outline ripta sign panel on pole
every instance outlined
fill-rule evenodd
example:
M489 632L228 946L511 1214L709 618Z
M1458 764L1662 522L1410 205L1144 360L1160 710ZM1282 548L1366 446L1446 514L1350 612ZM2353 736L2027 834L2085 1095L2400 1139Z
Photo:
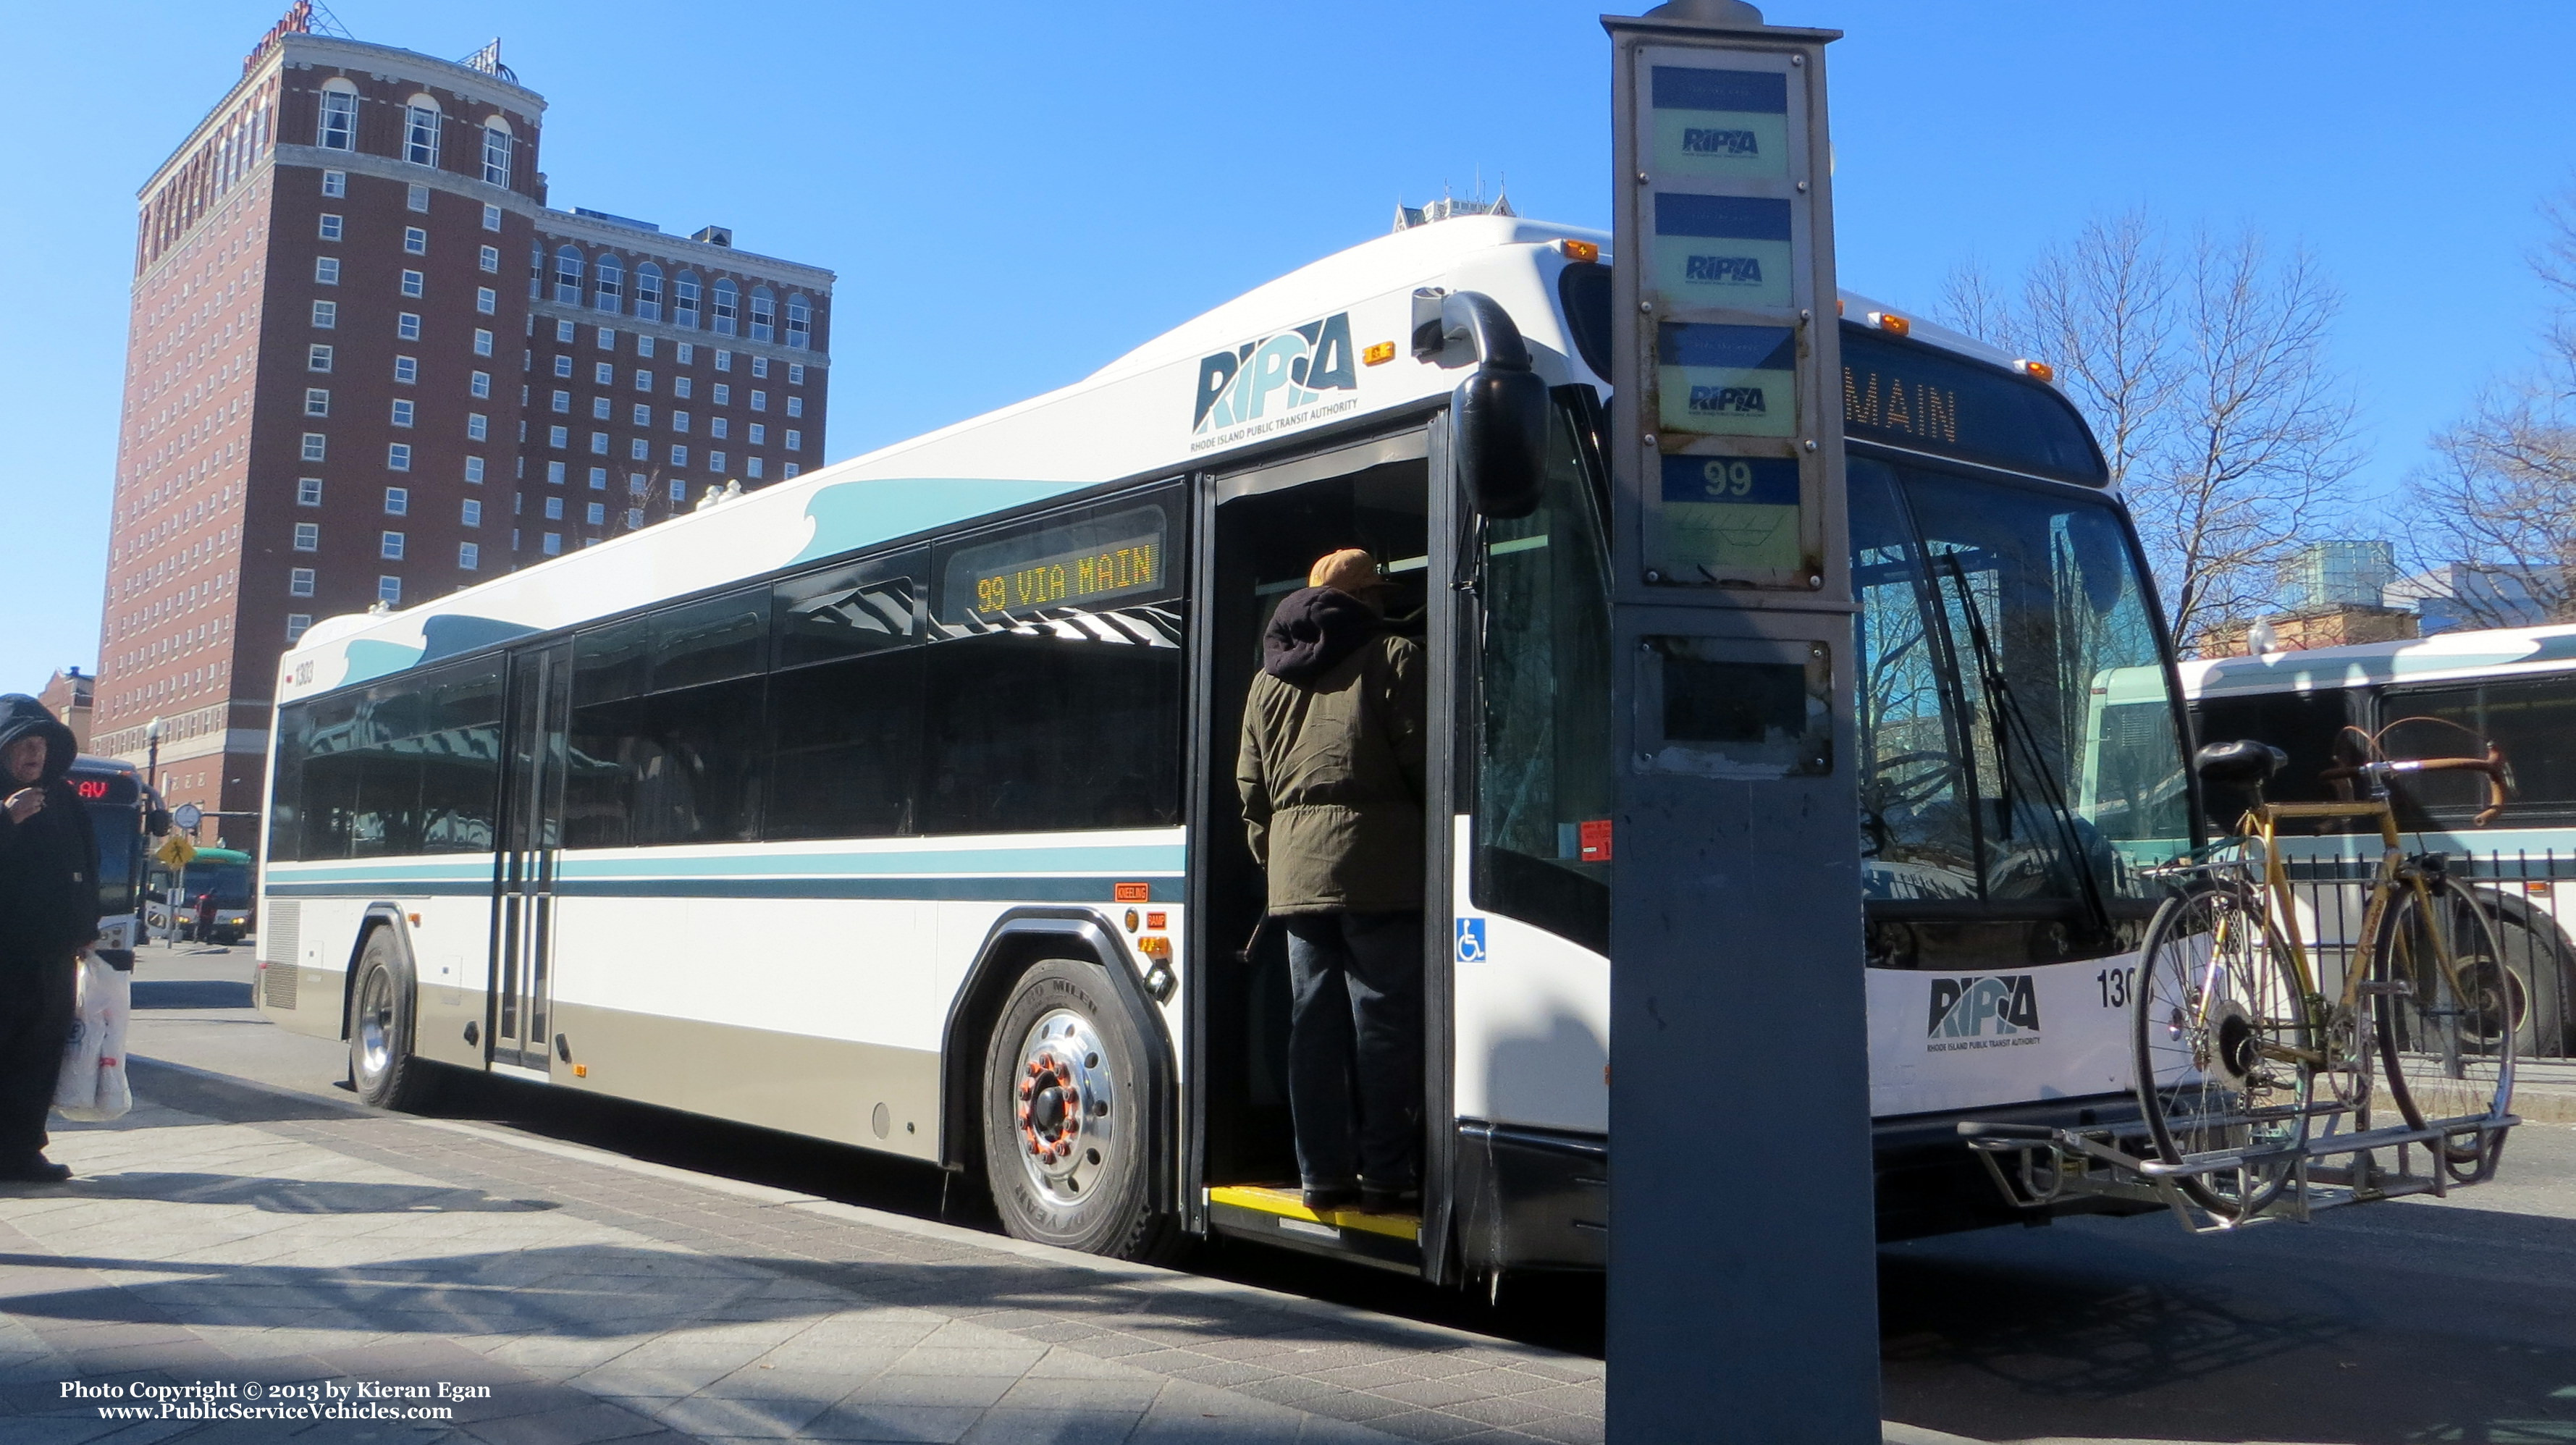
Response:
M1739 0L1676 0L1641 18L1603 17L1613 42L1615 170L1612 411L1615 738L1619 757L1612 923L1611 1229L1608 1332L1609 1438L1616 1445L1700 1441L1857 1445L1880 1438L1866 993L1852 732L1851 601L1823 58L1837 32L1775 28ZM1956 1003L1988 1032L2019 1025L2014 995L1968 981ZM1750 999L1762 1000L1764 1028L1742 1027Z

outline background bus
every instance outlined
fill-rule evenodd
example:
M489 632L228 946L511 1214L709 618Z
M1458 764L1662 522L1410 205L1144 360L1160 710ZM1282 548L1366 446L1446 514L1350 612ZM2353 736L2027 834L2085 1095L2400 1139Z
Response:
M211 893L216 909L210 937L196 941L231 945L253 935L256 914L253 887L254 858L248 851L218 847L199 848L183 869L175 871L156 859L150 861L145 910L147 923L155 935L164 935L172 925L172 897L177 897L177 932L194 939L200 898Z
M100 851L98 870L100 937L97 947L103 954L128 952L140 941L138 903L143 871L144 845L152 815L138 769L120 759L80 754L66 777L90 814Z
M1610 291L1596 233L1485 216L1408 230L1319 261L1154 340L1072 387L393 614L325 620L283 658L261 885L261 1006L284 1026L348 1041L362 1093L398 1105L451 1066L792 1130L980 1174L1014 1234L1107 1253L1154 1255L1185 1234L1220 1233L1462 1281L1506 1269L1600 1267L1606 1230L1610 738L1607 478L1599 453ZM2016 1218L1957 1138L1961 1118L2084 1125L2131 1115L2126 1004L2100 992L2153 906L2121 848L2191 832L2178 694L2128 521L2075 411L2027 367L1931 327L1845 325L1863 813L1871 1061L1882 1229L1892 1237ZM1288 991L1279 930L1265 930L1230 764L1264 618L1321 553L1356 544L1383 560L1399 595L1389 615L1429 650L1433 796L1426 801L1426 1178L1419 1216L1315 1216L1297 1204L1284 1083ZM1541 499L1528 516L1478 516L1451 446L1451 391L1487 358L1439 317L1484 297L1489 345L1526 349L1548 389ZM2139 668L2163 713L2104 739L2085 726L2095 677Z
M2576 626L2448 631L2421 639L2190 662L2180 668L2197 734L2204 742L2253 737L2285 750L2290 760L2266 794L2280 801L2326 800L2334 794L2321 772L2335 764L2338 738L2349 727L2380 736L2388 756L2403 758L2478 756L2477 739L2490 739L2502 749L2512 776L2511 799L2502 815L2483 829L2473 820L2486 805L2482 777L2462 772L2403 775L2391 788L2399 822L2427 850L2441 851L2496 910L2523 1021L2519 1049L2523 1060L2564 1064L2576 1043L2576 954L2561 919L2561 891L2576 886ZM2292 844L2303 881L2303 918L2330 942L2347 948L2360 925L2358 880L2376 860L2377 839L2324 831ZM2242 800L2212 796L2213 823L2229 827Z

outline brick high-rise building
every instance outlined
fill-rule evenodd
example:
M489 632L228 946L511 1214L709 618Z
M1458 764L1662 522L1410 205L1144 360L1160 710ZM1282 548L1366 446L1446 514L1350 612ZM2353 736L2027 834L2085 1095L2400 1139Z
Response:
M604 212L551 210L538 164L546 103L499 62L496 44L459 63L313 31L302 0L244 61L242 78L143 186L94 728L96 750L143 762L155 718L167 801L198 803L236 846L253 841L277 656L316 617L423 600L683 511L710 485L764 486L821 462L832 272L737 251L720 226L683 239Z

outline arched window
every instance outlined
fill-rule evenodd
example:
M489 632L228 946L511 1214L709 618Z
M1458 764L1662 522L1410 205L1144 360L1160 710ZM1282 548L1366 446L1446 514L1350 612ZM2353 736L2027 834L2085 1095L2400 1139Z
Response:
M758 286L751 292L750 333L753 341L770 342L775 339L776 323L774 294L767 286Z
M730 278L719 278L714 285L712 305L712 329L719 335L737 335L738 288Z
M673 323L679 327L694 328L699 325L700 298L701 292L699 279L692 273L683 270L676 277L674 283L673 308Z
M661 269L654 263L646 260L636 268L634 288L634 313L639 320L660 321L663 294Z
M556 302L578 306L582 301L581 287L584 264L581 253L571 245L564 245L556 252Z
M320 94L316 144L321 148L353 152L359 100L355 86L351 82L335 78L324 83Z
M789 293L786 304L786 344L792 348L807 349L811 347L811 305L802 293Z
M482 179L488 184L506 188L511 182L514 137L507 121L498 115L485 120L483 136Z
M597 257L594 266L594 303L597 310L615 312L620 311L623 291L623 266L614 254L603 253Z
M434 98L424 93L413 95L406 104L406 119L403 158L411 164L435 167L439 164L441 112Z

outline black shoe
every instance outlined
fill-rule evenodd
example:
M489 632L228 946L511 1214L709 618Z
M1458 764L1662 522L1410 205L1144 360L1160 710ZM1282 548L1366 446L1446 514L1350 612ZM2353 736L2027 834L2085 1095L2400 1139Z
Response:
M0 1169L0 1181L13 1182L52 1183L66 1181L72 1176L69 1166L48 1161L39 1154Z
M1420 1194L1418 1189L1390 1190L1373 1188L1363 1185L1359 1194L1361 1211L1374 1214L1418 1215L1420 1211Z
M1302 1205L1311 1212L1321 1213L1348 1209L1359 1203L1363 1192L1354 1186L1308 1187L1302 1190Z

